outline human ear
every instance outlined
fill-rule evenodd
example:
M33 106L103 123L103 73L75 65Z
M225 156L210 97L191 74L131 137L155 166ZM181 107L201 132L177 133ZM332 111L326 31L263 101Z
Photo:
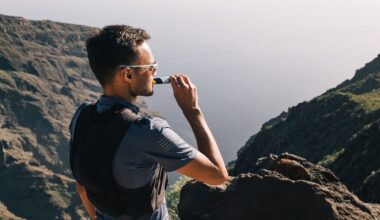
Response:
M122 79L128 81L130 81L132 79L132 75L131 70L130 68L126 68L126 69L122 71L121 76L122 74Z

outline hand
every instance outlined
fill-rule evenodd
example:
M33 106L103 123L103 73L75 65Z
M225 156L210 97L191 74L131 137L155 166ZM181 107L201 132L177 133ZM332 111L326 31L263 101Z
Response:
M195 86L190 80L188 76L181 74L176 74L172 76L171 75L170 80L175 98L180 108L181 108L185 115L194 113L194 111L196 112L200 112L200 108L198 102L198 98L197 91Z

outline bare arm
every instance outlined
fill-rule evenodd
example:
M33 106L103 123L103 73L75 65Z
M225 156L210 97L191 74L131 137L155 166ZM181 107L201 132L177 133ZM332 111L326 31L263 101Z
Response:
M77 182L76 183L76 189L85 208L87 212L92 220L96 220L96 216L95 207L88 198L87 195L85 188Z
M191 127L195 135L199 151L194 159L190 163L179 169L177 171L185 175L206 183L212 185L216 185L224 183L228 178L228 174L218 146L209 128L198 104L198 98L195 85L193 85L188 77L184 75L176 75L171 77L171 82L176 100L178 104L181 108Z

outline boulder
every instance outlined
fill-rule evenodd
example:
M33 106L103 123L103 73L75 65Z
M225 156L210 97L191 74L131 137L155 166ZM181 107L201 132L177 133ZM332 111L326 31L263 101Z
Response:
M180 202L178 206L179 215L182 220L195 219L209 220L216 219L220 220L227 219L300 219L304 220L311 219L325 220L342 219L380 219L380 205L364 203L348 190L330 170L321 166L310 163L306 159L290 154L285 153L278 156L272 155L258 160L253 172L240 174L222 185L216 186L209 186L197 181L191 181L184 186L181 191Z

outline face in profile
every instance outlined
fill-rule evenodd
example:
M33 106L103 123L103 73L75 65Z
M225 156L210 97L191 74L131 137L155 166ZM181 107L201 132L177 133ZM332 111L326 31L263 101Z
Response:
M132 78L130 86L131 90L131 94L135 96L151 96L154 94L153 87L153 77L156 72L156 63L151 49L145 41L141 46L138 47L138 59L134 65L135 66L146 65L142 67L136 67L131 68L132 70Z

